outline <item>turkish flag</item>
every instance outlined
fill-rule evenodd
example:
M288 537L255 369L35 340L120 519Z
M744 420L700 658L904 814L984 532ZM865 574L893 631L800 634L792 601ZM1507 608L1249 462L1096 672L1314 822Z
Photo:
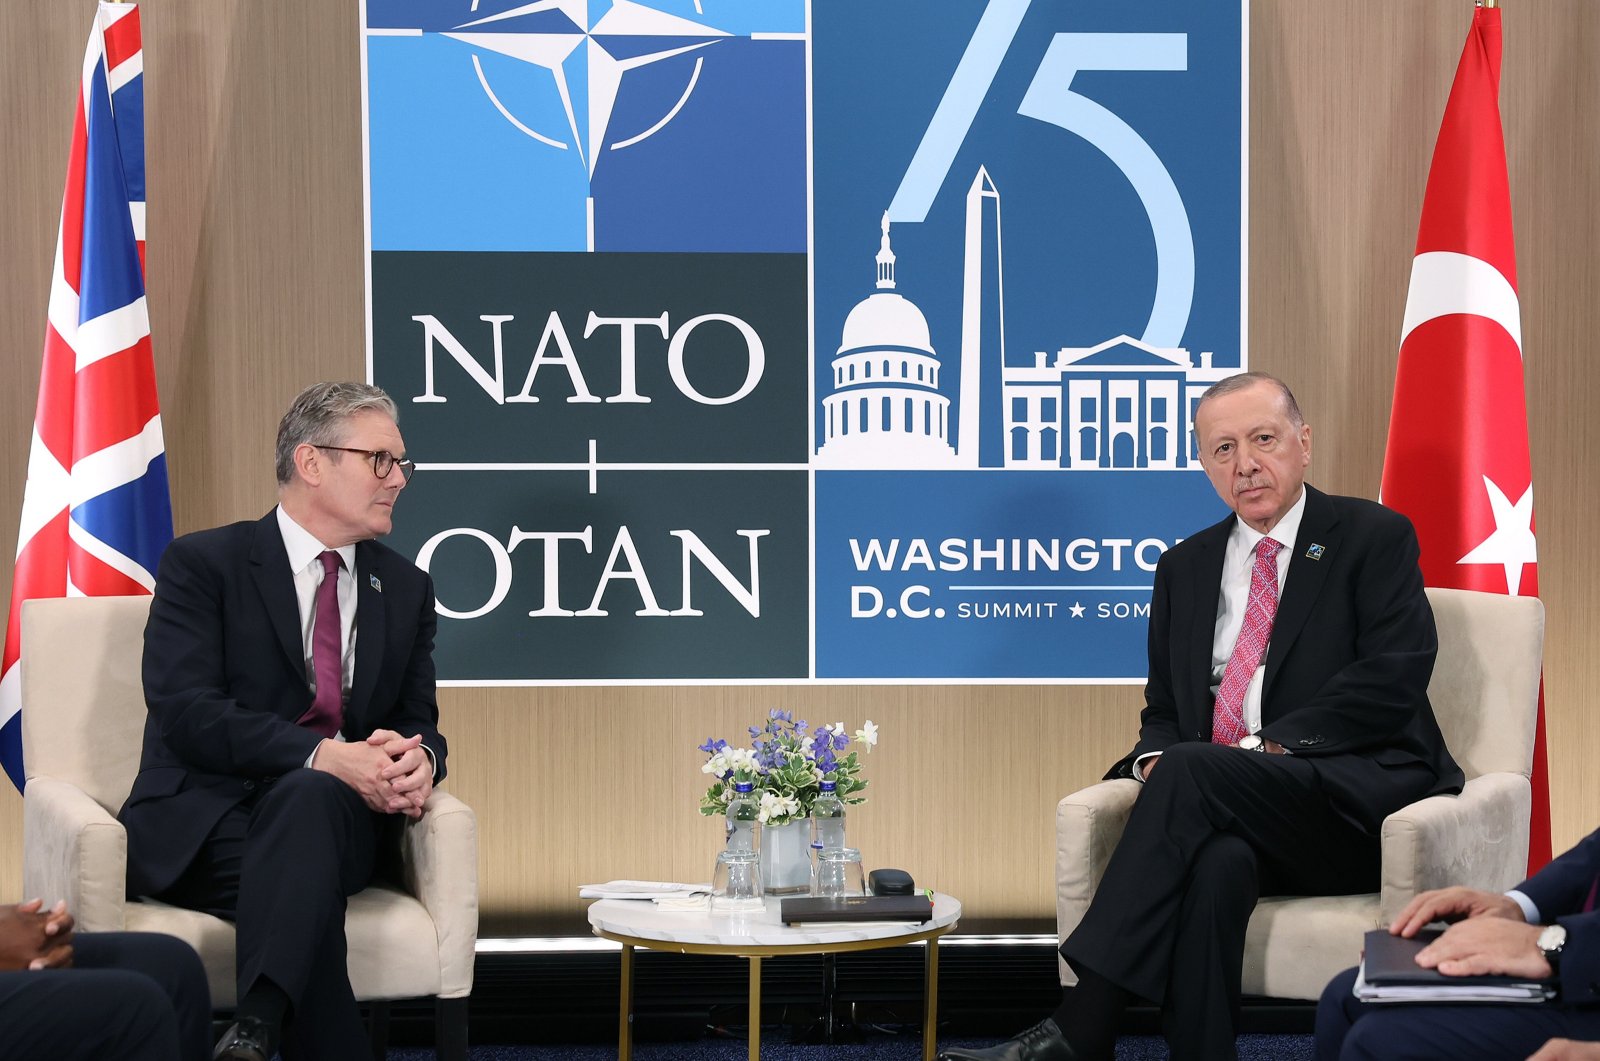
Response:
M1501 45L1501 10L1478 7L1446 106L1427 182L1404 320L1381 492L1383 502L1411 518L1420 537L1423 578L1431 586L1534 596L1538 594L1531 469L1513 231L1506 159L1498 102ZM1542 684L1532 776L1533 810L1529 856L1530 874L1550 860L1551 845Z

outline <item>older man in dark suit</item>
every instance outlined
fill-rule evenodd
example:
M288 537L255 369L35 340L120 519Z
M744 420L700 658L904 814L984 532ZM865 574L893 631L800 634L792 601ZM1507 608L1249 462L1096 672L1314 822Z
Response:
M1135 778L1145 784L1084 920L1061 947L1080 980L1053 1017L992 1049L945 1051L945 1058L981 1061L1046 1061L1110 1058L1121 1012L1135 998L1160 1004L1173 1058L1233 1058L1245 931L1257 895L1354 893L1377 890L1382 818L1417 798L1459 790L1464 778L1446 750L1425 694L1438 644L1422 583L1416 537L1407 519L1369 501L1323 494L1303 482L1311 456L1311 432L1286 384L1251 372L1223 380L1203 395L1194 414L1201 464L1233 516L1171 548L1157 567L1150 614L1149 671L1139 742L1106 776Z
M162 557L145 637L143 676L148 712L140 771L120 816L128 831L129 892L233 919L238 929L238 1021L218 1048L217 1057L265 1061L281 1043L286 1057L349 1059L367 1051L346 972L345 899L369 883L405 820L421 816L423 803L445 771L446 744L438 731L432 651L436 622L431 580L410 561L372 539L391 530L393 507L411 472L392 401L378 387L330 382L302 391L280 422L276 454L279 506L264 517L175 539Z
M1508 893L1496 894L1458 886L1428 892L1414 898L1389 927L1393 934L1409 937L1436 920L1456 922L1417 956L1418 963L1447 975L1503 975L1531 979L1551 979L1557 986L1557 997L1547 1004L1400 1005L1362 1003L1351 994L1357 971L1352 968L1331 981L1319 1004L1316 1029L1318 1057L1324 1061L1366 1061L1370 1059L1436 1059L1452 1061L1574 1061L1600 1059L1600 987L1600 834L1598 830Z

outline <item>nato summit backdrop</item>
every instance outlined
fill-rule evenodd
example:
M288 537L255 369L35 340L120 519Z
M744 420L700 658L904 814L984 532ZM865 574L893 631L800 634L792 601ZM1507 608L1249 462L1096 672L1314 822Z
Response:
M1165 548L1224 514L1199 468L1189 426L1199 393L1245 365L1245 7L1152 0L1133 10L1011 0L968 5L834 0L367 0L362 10L369 251L369 377L396 397L417 471L390 542L434 574L440 618L436 659L443 682L492 684L846 681L1141 681L1153 569Z

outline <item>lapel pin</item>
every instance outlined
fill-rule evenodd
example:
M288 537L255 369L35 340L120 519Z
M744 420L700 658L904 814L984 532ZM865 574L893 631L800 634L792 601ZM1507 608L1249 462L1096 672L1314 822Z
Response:
M372 588L376 591L380 593L382 592L382 584L380 579L375 575L369 575L369 581ZM1319 549L1321 547L1314 547Z
M1325 552L1325 547L1319 544L1313 543L1307 549L1305 555L1312 560L1320 560L1323 556Z

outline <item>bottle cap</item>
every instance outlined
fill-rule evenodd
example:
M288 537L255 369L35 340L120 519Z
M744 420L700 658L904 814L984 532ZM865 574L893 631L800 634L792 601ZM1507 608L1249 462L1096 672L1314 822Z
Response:
M735 791L740 794L749 794L753 789L753 782L741 781L735 783Z
M819 782L821 792L829 793L836 791L836 781L828 779L824 779Z

